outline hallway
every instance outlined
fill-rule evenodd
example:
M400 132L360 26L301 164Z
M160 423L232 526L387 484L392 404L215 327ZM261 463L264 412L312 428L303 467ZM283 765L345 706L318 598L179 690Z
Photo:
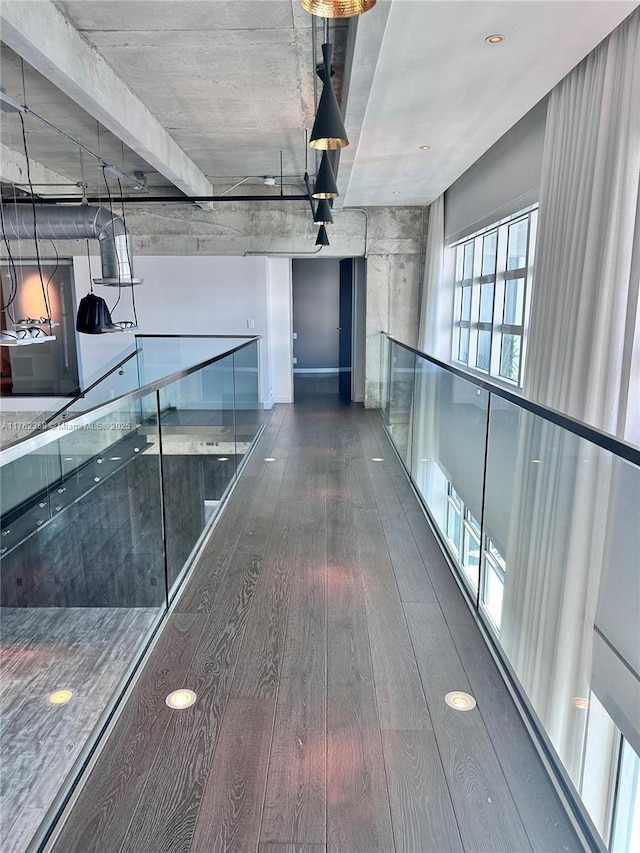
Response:
M339 403L335 378L296 377L296 404L276 406L258 443L106 745L51 849L63 853L164 853L230 851L241 853L335 853L487 851L575 851L583 849L567 818L383 430L379 412ZM446 692L465 689L477 698L478 708L463 714L444 705ZM176 711L165 706L165 695L182 686L194 690L198 699L192 707Z

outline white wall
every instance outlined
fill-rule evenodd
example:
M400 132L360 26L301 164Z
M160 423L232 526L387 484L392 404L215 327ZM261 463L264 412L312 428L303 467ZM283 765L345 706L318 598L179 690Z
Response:
M288 376L290 371L290 280L288 259L269 259L263 257L193 256L142 256L134 258L135 275L144 278L144 283L134 289L139 327L138 334L181 334L262 335L260 362L262 403L266 408L272 405L271 388L276 400L290 401L291 395ZM82 377L89 377L134 341L133 333L94 336L78 335ZM87 293L89 280L87 258L74 257L77 300ZM123 289L120 304L112 311L114 321L133 319L130 290ZM117 297L117 289L101 287L95 289L112 307ZM99 263L97 257L91 260L93 277L98 274Z
M289 258L269 258L267 264L267 290L269 358L271 381L270 388L272 403L293 403L292 298L292 285L291 262Z

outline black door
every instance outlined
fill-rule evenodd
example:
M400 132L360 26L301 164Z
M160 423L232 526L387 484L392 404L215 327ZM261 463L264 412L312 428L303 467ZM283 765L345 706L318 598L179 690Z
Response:
M350 402L352 394L352 342L353 262L350 258L340 262L339 324L339 395L342 400Z

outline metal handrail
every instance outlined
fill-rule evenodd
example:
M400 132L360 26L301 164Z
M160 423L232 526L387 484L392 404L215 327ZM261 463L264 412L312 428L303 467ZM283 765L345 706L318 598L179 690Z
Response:
M400 341L383 331L382 335L395 344L454 375L490 393L503 398L517 406L530 412L636 465L640 467L640 449L592 426L553 409L541 405L512 392L507 389L457 368Z

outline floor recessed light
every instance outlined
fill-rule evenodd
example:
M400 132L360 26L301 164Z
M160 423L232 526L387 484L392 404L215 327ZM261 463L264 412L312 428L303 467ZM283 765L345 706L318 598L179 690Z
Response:
M384 460L383 458L379 457L372 457L372 461L377 462L383 462Z
M276 461L275 458L276 457L265 457L264 460L266 462L272 462Z
M588 699L584 697L574 697L572 701L573 706L580 710L584 710L588 709L589 705Z
M68 703L71 699L73 695L72 691L67 689L63 689L52 692L49 697L49 703L56 705L60 705Z
M431 150L431 146L429 145L422 145L418 147L420 147L420 150L425 151L425 152Z
M173 691L166 697L165 701L168 706L173 709L183 709L189 707L195 703L197 697L195 693L191 690L183 688Z
M476 700L468 693L461 691L454 691L446 694L445 699L446 704L458 711L467 711L476 707Z
M493 34L486 37L485 41L490 44L500 44L505 40L505 36L500 34Z

